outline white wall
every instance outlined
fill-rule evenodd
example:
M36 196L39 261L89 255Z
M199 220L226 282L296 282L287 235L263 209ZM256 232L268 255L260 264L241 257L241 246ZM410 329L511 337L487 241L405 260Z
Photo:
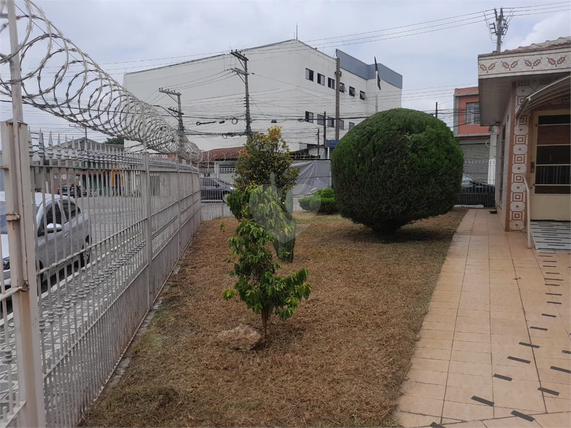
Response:
M328 116L335 117L335 90L328 87L328 78L335 78L336 60L300 42L292 41L241 51L249 60L248 65L252 130L264 132L271 126L282 126L282 134L293 151L317 142L317 133L319 127L320 141L323 145L323 127L317 125L317 115L327 111ZM228 54L142 72L127 74L124 79L124 86L139 98L149 103L176 108L176 102L167 95L159 92L160 87L181 92L186 132L213 133L243 133L245 129L245 101L244 84L239 76L231 71L232 68L243 69L238 59ZM340 138L348 131L349 121L358 123L375 112L376 80L366 80L343 69L341 82L345 83L346 92L340 94L340 116L344 121L345 129L340 131ZM189 135L189 139L197 144L203 150L244 145L246 136L227 137L211 135ZM379 111L401 106L401 89L382 81L382 91L378 92ZM306 111L314 113L314 123L308 123L303 121ZM314 82L305 78L306 67L314 71ZM325 75L325 86L317 83L317 73ZM327 139L334 139L334 128L327 128ZM173 126L177 126L176 120L160 109ZM349 85L356 88L356 97L349 96ZM366 101L359 98L359 91L366 91ZM231 123L232 117L238 119L237 125ZM197 125L196 122L211 122L215 123Z

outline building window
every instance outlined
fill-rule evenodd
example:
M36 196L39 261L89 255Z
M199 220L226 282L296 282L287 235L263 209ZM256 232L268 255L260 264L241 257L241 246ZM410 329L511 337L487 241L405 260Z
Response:
M360 91L360 98L361 100L365 100L366 99L366 95L364 91Z
M324 116L319 114L317 116L317 124L323 126L324 124Z
M344 121L340 119L339 122L339 129L344 130Z
M318 73L317 76L317 83L323 85L325 85L325 76L321 74Z
M349 130L351 130L355 125L355 123L353 122L349 122Z
M344 93L345 91L345 84L341 82L340 81L339 90L340 92Z
M314 116L313 112L306 111L305 114L305 121L313 123L314 117Z
M327 120L327 127L334 127L334 125L335 119L330 117L328 117Z
M571 151L569 143L569 139L571 124L571 117L568 113L563 115L551 115L539 116L536 130L537 142L535 181L535 194L564 194L569 195L571 192Z
M476 125L480 125L480 120L479 103L467 103L466 105L465 122L466 125L474 124Z
M328 87L332 89L335 89L335 79L329 78L328 79Z
M355 96L356 93L355 88L350 86L349 89L349 95L351 96Z
M309 80L313 81L314 79L314 71L307 68L306 67L305 75L307 80Z

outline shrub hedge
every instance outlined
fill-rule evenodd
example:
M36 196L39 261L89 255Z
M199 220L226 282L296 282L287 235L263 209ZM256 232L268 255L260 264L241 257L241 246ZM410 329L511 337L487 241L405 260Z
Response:
M463 154L451 131L444 122L426 113L400 108L377 113L356 126L343 137L335 149L332 162L332 175L337 207L342 215L365 225L382 234L394 232L402 226L415 220L443 214L449 211L455 203L457 194L460 188L463 166Z
M336 205L335 199L335 195L333 189L329 188L327 189L317 190L314 195L300 199L299 202L302 209L309 211L330 214L336 213L338 211Z

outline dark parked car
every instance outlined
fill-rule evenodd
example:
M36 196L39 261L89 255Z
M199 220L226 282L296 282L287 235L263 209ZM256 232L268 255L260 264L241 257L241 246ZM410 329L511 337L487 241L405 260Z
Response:
M458 195L457 205L482 205L485 207L495 207L495 185L488 184L464 174L462 178L461 190Z
M200 178L201 194L201 200L221 200L226 201L227 195L233 192L234 188L231 184L216 178L202 177Z
M77 197L86 196L87 192L85 191L82 192L82 189L80 185L75 186L77 185L72 184L70 185L64 184L58 189L57 193L63 195L73 197Z

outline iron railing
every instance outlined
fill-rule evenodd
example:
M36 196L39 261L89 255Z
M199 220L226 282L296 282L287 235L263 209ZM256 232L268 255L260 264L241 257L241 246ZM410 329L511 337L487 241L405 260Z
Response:
M121 149L77 140L63 141L40 134L37 140L32 141L31 171L33 191L28 194L36 208L34 220L29 226L35 237L36 280L31 295L37 296L41 370L43 381L43 407L47 426L76 426L87 408L98 395L111 375L163 285L200 223L200 192L197 168L162 155L124 153ZM6 286L10 272L5 270L0 280L2 311L0 347L0 407L6 423L17 425L17 413L27 410L19 398L18 376L18 334L14 328L11 289Z

